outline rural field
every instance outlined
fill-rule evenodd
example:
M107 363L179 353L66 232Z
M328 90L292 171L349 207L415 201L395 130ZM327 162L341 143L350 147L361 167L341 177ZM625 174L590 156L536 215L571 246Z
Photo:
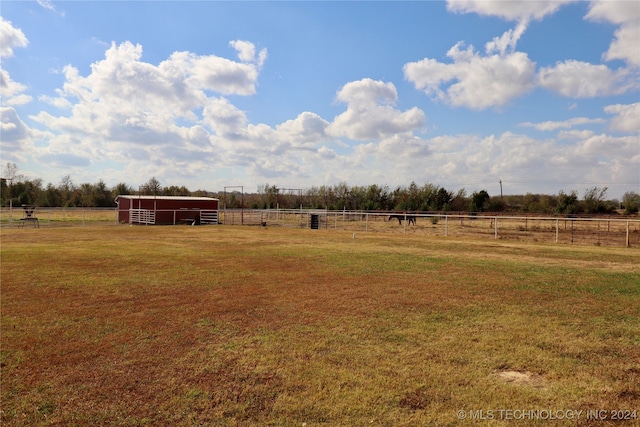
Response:
M128 226L111 224L80 227L1 229L1 425L6 426L74 425L181 426L490 426L510 425L543 426L640 425L640 248L590 246L417 235L241 226Z

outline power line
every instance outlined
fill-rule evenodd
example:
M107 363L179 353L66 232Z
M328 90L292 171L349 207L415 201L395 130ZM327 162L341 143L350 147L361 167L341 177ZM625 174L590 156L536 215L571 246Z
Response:
M546 181L508 181L502 180L506 183L521 184L540 184L563 185L595 185L599 186L608 185L606 186L618 185L623 186L636 185L640 186L640 182L632 183L614 183L592 182L568 182Z
M605 186L640 186L640 182L632 183L614 183L592 182L569 182L547 181L520 181L504 180L502 179L497 181L480 181L476 182L456 183L448 183L444 185L449 186L458 186L481 185L487 185L496 183L511 184L530 184L559 185L582 185Z

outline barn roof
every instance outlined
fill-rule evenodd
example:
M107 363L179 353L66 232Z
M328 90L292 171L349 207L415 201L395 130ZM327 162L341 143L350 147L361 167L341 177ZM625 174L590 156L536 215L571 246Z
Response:
M121 199L144 200L172 200L195 201L206 201L219 200L219 199L208 197L202 197L180 196L164 196L142 195L118 195L115 200Z

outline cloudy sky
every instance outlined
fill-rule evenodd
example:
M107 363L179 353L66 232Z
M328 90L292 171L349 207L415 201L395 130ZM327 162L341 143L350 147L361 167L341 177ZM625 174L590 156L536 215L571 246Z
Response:
M453 191L485 189L495 196L502 180L505 194L547 193L576 190L581 195L592 186L609 187L608 197L621 197L626 190L640 192L640 1L543 1L283 2L145 1L63 2L2 1L0 24L1 164L15 163L22 174L58 185L66 174L77 184L102 180L110 186L123 182L136 188L155 176L162 184L217 191L225 186L242 185L249 193L266 183L287 189L344 183L351 185L400 185L432 183Z

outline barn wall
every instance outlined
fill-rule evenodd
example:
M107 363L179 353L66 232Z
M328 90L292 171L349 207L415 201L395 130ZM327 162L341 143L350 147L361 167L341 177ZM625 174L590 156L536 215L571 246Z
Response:
M156 224L176 224L188 220L199 220L200 210L218 210L219 202L217 199L206 200L172 199L136 198L135 196L131 198L126 198L120 197L118 200L118 222L129 223L129 209L142 209L155 211L155 220Z
M129 199L119 198L118 201L118 222L121 223L128 223L129 221L129 217L130 201Z

